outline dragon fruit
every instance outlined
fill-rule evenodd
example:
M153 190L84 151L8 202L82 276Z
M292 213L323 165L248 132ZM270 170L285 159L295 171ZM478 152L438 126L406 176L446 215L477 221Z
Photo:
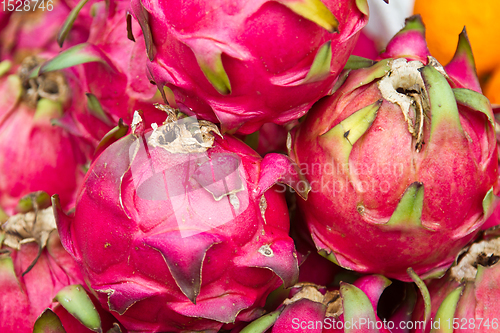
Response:
M61 49L57 43L57 36L61 27L69 14L72 8L68 6L64 0L48 0L50 1L28 2L30 10L26 10L26 2L17 1L6 2L2 5L6 11L0 11L0 59L8 59L20 62L27 56L33 56L37 55L41 52L57 52ZM89 33L89 24L82 24L79 20L73 27L71 32L67 37L67 42L65 47L69 47L85 41L88 37ZM13 5L17 10L8 11L8 5Z
M328 286L333 283L337 275L345 270L341 268L317 253L314 247L308 244L299 244L295 238L295 241L297 252L303 256L303 260L299 267L299 282L303 282L314 283L314 284ZM347 271L345 271L351 273L353 272Z
M358 32L367 22L368 8L365 0L352 0L344 1L328 0L230 1L168 2L132 0L131 4L133 12L142 27L150 62L148 66L151 77L161 90L165 87L170 88L181 111L214 122L220 122L223 132L251 133L267 122L282 124L304 115L314 102L329 93L356 43Z
M52 209L50 205L50 199L47 194L40 193L29 196L23 200L23 207L31 206L32 210L22 214L13 215L6 221L1 221L0 236L0 305L0 323L2 333L23 333L32 332L33 326L38 316L48 307L53 307L57 304L52 300L62 288L69 285L83 283L83 278L77 264L64 249L60 242Z
M126 124L131 124L134 110L142 109L144 120L149 124L154 122L161 123L165 118L165 113L156 109L152 103L161 101L160 94L156 95L158 89L148 81L146 73L146 65L147 57L140 27L136 24L134 29L126 31L132 18L128 13L129 1L114 1L98 2L94 4L94 15L88 39L82 43L66 50L44 64L44 68L59 69L81 65L83 72L81 77L82 85L87 97L87 107L85 111L74 115L74 117L81 131L89 133L87 137L96 144L122 119ZM75 23L79 21L80 17L73 18ZM63 43L64 39L60 37L59 42ZM137 38L136 43L128 39L133 39ZM96 116L100 121L96 125Z
M84 174L83 166L87 163L92 147L85 141L59 126L53 126L53 122L65 117L79 107L79 97L78 84L71 72L56 71L34 78L29 78L30 71L43 61L36 57L27 57L20 67L8 69L12 64L8 61L1 62L0 66L6 69L0 79L0 208L10 215L14 214L19 199L34 191L47 191L50 195L60 193L62 205L68 208L75 199L77 188L83 180Z
M58 228L64 246L83 268L88 284L104 307L109 308L127 330L155 332L217 331L225 324L252 320L259 316L267 295L283 283L287 286L294 285L298 276L298 266L293 241L288 235L289 227L288 212L284 196L274 184L278 181L293 184L301 182L301 175L288 166L292 163L284 154L269 154L263 159L242 142L228 135L221 137L216 126L209 122L186 117L178 119L172 108L158 105L170 115L162 127L153 123L153 130L146 130L139 113L135 115L131 134L112 144L92 163L78 198L74 215L66 216L59 207L56 212Z
M448 272L445 276L437 280L430 280L427 284L431 298L431 316L434 320L424 327L422 325L411 332L430 332L432 328L436 332L473 332L477 333L490 332L497 332L500 328L500 310L497 306L500 295L500 287L498 283L500 276L500 240L498 236L488 237L477 240L458 257L457 262ZM419 297L413 315L413 320L417 322L421 321L425 307L423 300Z
M53 210L50 206L50 197L44 192L35 192L25 197L18 203L24 212L10 217L0 217L0 285L0 330L5 333L57 332L88 333L110 329L119 325L111 314L105 311L82 286L83 277L77 264L63 248L57 231ZM59 322L58 330L42 330L53 327Z
M429 53L425 44L424 27L419 17L407 18L406 25L391 41L378 62L368 67L362 67L371 62L357 58L348 64L364 68L345 70L344 82L333 95L318 102L290 138L290 155L305 174L311 185L311 192L307 201L299 199L298 204L317 248L322 254L345 268L367 273L376 273L405 281L411 281L406 269L411 267L420 276L442 275L453 262L460 249L472 240L491 213L496 202L492 187L496 186L498 165L493 116L489 102L480 92L471 51L465 32L460 35L457 51L453 60L444 68Z
M286 333L296 331L306 333L364 332L391 333L387 322L380 320L377 315L377 305L384 289L390 285L391 281L381 275L370 275L358 279L352 284L341 282L339 289L327 289L323 287L308 283L297 284L292 290L291 297L283 302L283 305L276 310L256 320L243 329L238 333Z
M360 32L358 40L351 54L357 56L362 57L373 60L377 59L379 52L375 40L367 32L365 27Z
M121 118L130 124L135 110L141 109L149 119L155 116L150 122L162 122L166 115L153 106L154 96L157 91L156 86L152 85L147 78L146 71L147 56L142 34L138 24L131 24L127 35L127 14L132 19L128 11L130 5L129 1L111 1L106 7L103 3L99 3L101 6L95 17L90 30L90 35L87 42L99 48L107 57L108 66L116 68L118 72L103 71L101 63L93 63L85 64L88 90L97 97L106 111L115 116L115 119Z

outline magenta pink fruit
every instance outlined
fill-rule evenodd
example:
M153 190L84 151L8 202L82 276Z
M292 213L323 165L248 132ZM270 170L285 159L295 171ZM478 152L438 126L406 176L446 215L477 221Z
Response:
M134 0L132 6L135 17L140 21L151 62L147 65L152 78L162 91L164 86L171 88L182 111L221 124L222 130L247 134L258 130L261 125L267 122L282 124L298 118L306 113L313 103L329 93L356 42L358 32L367 22L368 7L366 1L311 0L249 1L200 1L195 3L179 1L164 3L153 0L144 1Z
M491 215L483 225L481 230L485 230L500 225L500 206L497 205L494 209ZM496 133L497 151L500 157L500 124L498 119L498 115L500 112L500 106L496 105L497 106L494 105L492 106L495 117L494 119L495 121L495 129ZM496 203L498 203L498 198L500 191L500 167L498 170L498 180L496 185L493 191L496 197ZM499 160L499 166L500 164L500 158Z
M86 91L96 97L104 111L112 120L114 125L121 117L127 124L131 124L134 111L140 109L144 112L143 118L149 124L155 122L161 123L165 118L165 113L153 107L153 102L159 102L161 98L155 95L157 91L157 87L149 82L146 73L147 56L142 33L139 25L135 22L131 26L127 35L127 17L132 21L132 16L128 12L130 5L129 1L112 1L108 7L101 3L90 28L90 36L87 43L99 49L103 53L104 62L108 65L103 65L101 61L84 64L86 79Z
M335 278L345 270L330 261L319 254L310 235L304 222L301 218L296 208L294 212L292 209L291 216L291 236L294 241L298 256L299 264L299 282L310 283L330 287L334 282ZM297 206L293 204L288 206L292 207Z
M258 132L258 142L256 150L259 154L263 156L267 153L272 152L286 152L286 140L288 132L287 129L283 126L271 123L267 123L262 126Z
M379 53L376 42L363 28L360 32L358 40L352 52L352 55L358 56L374 60L378 57Z
M457 52L453 60L444 68L428 53L424 37L424 28L418 16L407 20L406 27L393 38L379 62L370 67L346 71L345 81L331 97L327 97L316 104L293 136L290 155L306 174L312 188L308 201L298 202L317 248L327 257L345 268L368 273L376 273L410 282L407 270L411 266L419 276L427 276L443 273L451 264L462 247L472 240L491 213L494 203L493 188L497 181L498 162L492 111L489 101L480 94L469 45L465 33L461 34Z
M87 41L68 49L46 62L41 69L41 74L46 70L60 69L70 67L83 69L81 76L81 85L87 97L86 108L81 112L72 114L80 132L85 133L85 137L96 144L122 119L127 125L132 122L133 112L139 109L143 110L143 116L148 125L154 122L160 123L165 119L165 113L156 109L152 104L161 100L156 87L149 82L146 73L146 67L147 57L143 37L138 24L132 25L127 34L127 22L132 21L132 16L128 13L129 1L112 1L95 3L93 20L90 26L90 35ZM129 40L135 37L137 42ZM75 21L79 22L80 14Z
M479 333L494 332L500 330L500 311L497 300L500 296L500 266L498 262L500 258L500 238L496 236L488 239L483 239L475 242L458 258L457 262L444 277L438 280L430 280L427 284L431 298L431 317L433 321L426 326L417 328L412 332L430 332L432 327L440 327L438 331L455 332L475 332ZM413 321L420 321L424 315L425 306L423 300L419 297L413 316Z
M51 207L12 216L6 222L1 220L0 237L0 302L1 306L0 317L2 333L30 333L37 318L46 308L54 308L57 304L53 299L60 290L66 286L73 284L80 284L84 282L78 266L71 256L65 251L60 242L52 209Z
M4 10L0 11L0 29L3 29L8 24L10 16L11 16L12 12L8 11L2 11Z
M20 198L34 191L45 191L51 195L56 193L60 194L62 205L67 208L75 200L77 188L83 180L84 174L83 167L91 150L89 145L78 137L59 126L54 126L53 122L70 115L79 105L79 92L72 76L62 72L53 72L28 80L29 71L41 62L37 57L25 58L24 63L17 69L18 75L12 70L0 77L0 208L12 215ZM0 65L9 67L9 61L4 61Z
M342 282L339 289L328 289L312 284L304 283L296 285L293 289L289 299L285 300L281 306L276 310L255 321L240 331L240 333L286 333L294 331L308 333L341 333L345 332L362 333L367 332L390 333L387 323L380 320L377 315L377 306L381 295L385 288L390 285L391 281L379 275L361 277L352 284Z
M267 153L274 152L286 153L286 142L289 130L298 124L298 121L293 121L285 126L269 123L264 124L258 131L247 135L235 135L246 143L262 156L265 156Z
M289 287L298 279L298 267L293 241L288 235L289 226L288 213L284 196L274 184L278 181L288 183L298 183L298 173L290 174L290 161L285 155L269 154L263 159L242 142L228 135L221 137L214 125L205 121L198 122L191 118L177 119L171 109L159 106L170 114L168 121L162 126L153 125L153 130L145 131L144 124L137 113L132 126L134 132L109 146L91 165L78 199L74 216L66 216L58 209L58 227L65 247L83 267L89 285L98 297L102 305L109 308L125 327L131 331L176 332L203 330L214 333L225 324L252 320L262 313L261 309L268 294L283 283Z
M60 48L57 43L56 39L60 29L72 9L64 0L51 0L47 1L31 2L31 7L23 7L28 3L22 2L6 2L3 5L7 11L0 10L0 53L0 60L10 59L21 62L27 56L35 56L42 52L58 52ZM67 47L83 42L88 38L89 30L89 24L82 24L81 20L74 25L65 45ZM16 10L8 11L9 5L13 5Z

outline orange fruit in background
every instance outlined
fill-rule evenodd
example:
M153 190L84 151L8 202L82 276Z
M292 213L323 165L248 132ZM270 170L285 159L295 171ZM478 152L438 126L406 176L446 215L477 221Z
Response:
M465 25L470 40L476 64L477 71L480 76L492 71L500 65L500 0L415 0L414 9L414 14L420 14L426 27L426 38L430 52L443 65L447 64L453 57L457 44L459 34Z
M489 99L492 104L500 104L500 66L498 66L486 83L484 88L483 91L484 95Z

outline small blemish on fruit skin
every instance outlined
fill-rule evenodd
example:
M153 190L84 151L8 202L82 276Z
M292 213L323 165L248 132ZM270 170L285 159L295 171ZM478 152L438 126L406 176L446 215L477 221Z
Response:
M266 245L261 246L258 251L261 254L267 257L274 257L274 253L270 246L266 244Z
M106 242L104 246L104 248L107 248L111 246L112 245L108 242Z

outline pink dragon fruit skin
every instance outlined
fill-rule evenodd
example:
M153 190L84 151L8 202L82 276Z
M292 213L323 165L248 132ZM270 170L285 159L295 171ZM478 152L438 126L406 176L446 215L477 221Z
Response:
M299 284L293 288L289 298L276 310L257 320L242 329L239 333L286 333L290 332L313 333L341 333L345 332L360 333L390 333L386 322L382 322L377 315L377 305L384 289L390 285L391 281L381 275L372 275L359 278L352 284L341 282L340 288L331 289L307 283Z
M21 76L11 71L0 78L0 207L9 214L13 214L20 198L32 192L39 191L45 191L51 194L60 193L62 205L67 208L76 199L76 190L83 180L84 174L83 166L87 161L91 147L84 141L61 127L52 125L52 121L75 109L78 104L78 91L73 90L76 86L72 84L71 78L62 73L53 73L47 76L36 79L39 84L36 90L28 85ZM25 65L21 65L17 70L22 72ZM28 60L26 66L31 66Z
M262 156L270 152L286 152L286 140L288 131L286 127L271 123L265 123L260 129L258 133L258 143L256 151Z
M130 41L127 32L127 17L130 4L129 1L112 1L106 8L102 2L100 9L95 17L90 30L90 35L87 42L99 48L107 57L108 62L117 69L110 70L99 63L89 63L84 65L87 79L87 90L96 96L103 108L113 119L115 124L120 117L129 125L132 121L133 112L139 109L143 111L145 119L148 123L156 122L160 123L165 119L165 114L153 106L153 102L160 102L159 98L155 96L157 92L157 87L149 82L146 73L146 66L147 58L144 40L140 27L137 23L131 25L130 33L134 36L135 41Z
M127 124L131 124L134 110L142 110L144 119L148 124L155 123L161 123L165 117L165 113L155 108L153 104L162 100L157 92L157 88L148 81L146 73L146 65L147 57L142 34L138 24L132 24L132 30L127 31L128 26L127 22L133 18L128 13L129 1L118 1L98 2L94 4L94 15L90 28L90 35L85 42L68 49L45 63L44 67L49 68L82 67L81 83L87 96L87 108L78 113L72 114L80 132L86 132L86 138L96 144L122 119ZM80 14L75 21L79 22ZM128 38L137 39L135 42Z
M82 286L84 280L78 265L62 246L56 227L53 210L50 206L50 197L44 192L35 192L20 200L19 205L23 207L24 212L10 217L0 217L0 300L2 304L0 314L0 328L2 333L63 332L77 333L104 332L112 333L109 329L119 326L115 318L101 307L93 297L86 292ZM47 313L52 314L52 318L45 318ZM55 327L58 321L59 327Z
M52 299L60 288L67 284L77 283L82 283L83 279L78 275L74 276L64 275L69 273L67 269L73 269L75 274L79 271L75 262L71 268L66 261L61 267L59 262L54 267L54 259L47 253L42 254L34 268L27 274L21 278L21 274L37 256L38 248L37 244L25 244L19 252L15 254L14 259L8 258L0 258L1 271L0 275L2 294L2 302L3 308L0 313L2 332L9 333L27 333L31 332L36 319L40 313L53 304ZM73 260L66 252L65 257L59 259ZM61 253L65 250L59 245Z
M138 23L131 24L131 33L135 42L129 39L127 32L127 16L130 4L128 1L118 0L112 2L106 7L104 2L100 2L90 29L90 35L87 42L99 47L122 72L127 75L129 81L128 86L133 97L139 99L150 100L158 89L147 80L146 71L147 56L142 33Z
M148 67L152 80L163 90L164 85L172 90L180 110L214 122L221 122L222 130L246 134L254 132L264 123L271 122L282 124L303 116L314 102L329 93L356 42L358 32L367 22L368 7L366 1L305 0L255 1L228 1L170 2L133 0L132 9L143 30L150 61Z
M51 10L47 10L47 0L43 4L46 7L27 11L21 7L20 10L9 12L0 11L0 53L0 59L4 60L8 58L12 60L20 61L27 56L32 55L37 55L41 52L57 52L61 49L57 44L56 38L64 22L72 9L64 1L58 0L51 0L50 5ZM68 36L65 48L85 41L88 37L89 31L88 32L89 24L81 24L81 20L74 25L71 32ZM18 9L20 1L14 5ZM42 2L38 2L37 5L41 6Z
M425 328L419 327L411 331L416 333L431 332L451 332L456 333L473 332L477 333L496 332L500 327L500 311L497 300L500 295L500 287L498 283L500 275L500 267L498 263L500 256L500 240L499 236L489 239L481 239L472 244L459 258L457 263L452 267L444 277L436 280L428 280L427 285L431 299L431 317L433 321L428 323ZM411 320L416 321L422 320L425 307L423 300L419 297Z
M2 11L4 10L0 11L0 29L3 29L8 24L10 16L12 12L8 11Z
M124 326L131 331L176 332L203 330L214 333L225 324L251 320L258 316L268 294L282 284L292 285L298 278L298 266L292 239L288 236L289 222L284 196L272 185L278 180L288 182L294 178L286 172L290 162L285 155L271 154L263 159L242 142L229 136L215 137L206 130L217 130L202 120L199 126L188 117L145 132L143 122L133 122L133 133L110 145L91 165L78 199L74 216L66 216L58 209L58 227L65 247L82 266L89 284L104 307L108 307ZM203 133L194 144L188 130L192 125Z
M319 254L310 235L304 222L301 218L300 214L298 214L296 205L292 204L288 206L292 208L291 217L291 230L290 235L294 241L298 256L299 264L299 282L315 284L328 287L334 283L335 278L345 270L330 261ZM295 206L295 212L293 210Z
M482 230L486 230L494 227L500 225L500 206L497 205L494 209L491 215L482 227ZM496 135L497 149L497 153L498 151L500 156L500 130L499 132L500 126L499 119L500 107L497 105L492 105L493 112L495 116L495 127ZM499 195L500 191L500 167L498 170L499 173L498 176L499 181L493 191L497 199ZM500 164L500 157L499 158L499 166Z
M371 67L348 71L344 83L333 95L318 102L293 135L290 154L306 175L312 187L308 200L298 202L317 248L328 258L346 268L362 272L383 274L388 277L410 282L407 270L411 266L419 276L440 275L449 267L462 247L472 240L493 209L495 201L492 189L497 181L497 155L491 108L487 99L479 93L470 49L465 33L461 35L455 58L444 69L431 57L425 45L424 28L419 17L412 17L389 44L380 61ZM410 100L409 114L405 115L399 105L406 103L399 100L400 92L418 95ZM419 92L424 95L426 106L418 107ZM456 64L461 62L468 64L459 71ZM420 69L405 72L411 66Z
M286 153L287 150L286 145L287 138L289 130L299 124L298 120L290 122L285 126L269 123L263 124L258 131L247 135L236 135L236 137L242 140L262 156L264 156L268 153L272 152L277 153Z
M360 32L358 40L352 52L352 55L358 56L374 60L378 58L379 52L375 41L363 28Z
M0 314L0 326L2 333L30 333L37 318L46 308L54 308L57 304L52 300L62 288L69 285L83 283L83 277L77 264L62 246L58 235L51 207L33 212L12 216L7 222L3 221L0 230L0 304L2 304ZM14 231L19 230L30 233L25 235ZM24 244L18 241L23 240L32 239Z

